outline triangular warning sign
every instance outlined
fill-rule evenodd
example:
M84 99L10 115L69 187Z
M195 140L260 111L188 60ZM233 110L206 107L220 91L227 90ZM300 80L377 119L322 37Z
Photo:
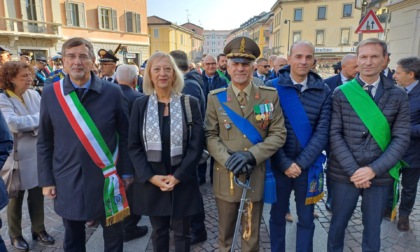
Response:
M377 17L373 10L370 10L367 14L363 19L356 30L355 33L383 33L384 31L383 27L381 26L380 22Z

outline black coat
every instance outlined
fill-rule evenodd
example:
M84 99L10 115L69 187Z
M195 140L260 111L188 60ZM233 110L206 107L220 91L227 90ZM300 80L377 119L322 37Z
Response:
M410 168L420 168L420 157L419 153L420 147L420 83L414 87L408 95L409 99L410 116L411 126L411 136L410 145L407 151L404 156L403 160L407 162L410 166Z
M207 96L210 91L213 90L221 88L227 87L228 85L225 79L220 77L216 72L214 76L213 77L211 85L210 83L209 85L207 77L204 70L202 73L202 78L204 83L206 99L206 104L207 102Z
M0 170L1 170L13 147L13 141L7 124L2 113L0 111ZM4 208L7 204L8 202L8 198L6 188L3 179L0 178L0 210ZM0 221L0 229L1 227L1 219Z
M122 90L124 96L127 101L128 105L128 111L130 116L132 108L132 107L136 99L145 95L137 91L126 85L120 84L120 86Z
M203 121L206 109L206 98L207 96L205 92L205 88L202 76L195 70L191 70L193 71L187 72L184 76L184 87L182 91L183 95L184 94L190 95L198 99L200 110L200 111L202 115Z
M338 86L339 86L343 84L341 80L341 74L338 74L324 80L324 84L325 82L329 87L332 93Z
M149 182L150 178L155 175L168 175L165 166L163 162L148 162L145 151L143 136L143 127L144 117L147 107L149 96L138 98L134 104L130 121L128 150L135 170L135 177L133 187L134 198L133 207L133 212L136 214L152 216L170 216L177 218L194 215L201 211L200 199L200 195L196 171L197 166L203 150L204 142L204 134L203 123L198 104L196 98L190 97L193 124L190 141L188 144L188 131L183 131L183 145L184 155L181 164L176 167L171 167L174 175L180 182L172 192L163 192L157 187ZM160 123L160 128L162 128L163 114L164 106L159 106L158 110ZM185 111L185 105L183 95L181 98L185 127L187 122Z
M368 166L372 168L376 175L371 181L373 185L386 185L391 184L393 180L388 171L396 164L398 160L401 160L409 145L410 139L410 120L408 98L406 92L395 85L382 75L380 82L375 95L375 102L386 118L391 128L391 141L384 153L372 136L367 128L358 116L340 89L336 89L333 94L332 109L333 107L330 131L330 152L328 164L329 176L331 179L347 183L351 183L349 178L361 167ZM357 79L358 83L363 83L358 77Z
M81 221L100 219L105 216L103 197L104 183L104 177L102 171L93 161L79 140L62 110L53 89L54 85L48 85L44 89L41 101L39 130L37 148L39 187L55 186L57 196L54 201L55 212L65 219ZM126 174L132 174L133 170L127 151L128 117L127 103L119 86L100 79L91 72L91 86L84 95L81 102L98 128L110 150L112 153L119 145L119 154L116 168L119 175ZM64 91L65 95L75 90L68 75L64 79Z

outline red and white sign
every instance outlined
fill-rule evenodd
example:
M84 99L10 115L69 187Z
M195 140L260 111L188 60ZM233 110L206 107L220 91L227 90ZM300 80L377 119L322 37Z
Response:
M356 30L355 33L383 33L384 31L383 27L381 25L379 20L373 10L370 10L367 14L363 19Z

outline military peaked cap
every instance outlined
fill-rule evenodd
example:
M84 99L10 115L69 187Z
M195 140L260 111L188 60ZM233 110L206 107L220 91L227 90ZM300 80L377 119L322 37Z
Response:
M224 54L226 54L226 57L236 62L241 63L249 62L253 61L259 57L260 55L260 50L257 44L251 39L247 37L237 37L229 42L225 47L224 50Z
M100 62L113 62L115 63L120 60L116 57L112 51L113 50L106 51L105 49L101 49L98 51L99 61Z

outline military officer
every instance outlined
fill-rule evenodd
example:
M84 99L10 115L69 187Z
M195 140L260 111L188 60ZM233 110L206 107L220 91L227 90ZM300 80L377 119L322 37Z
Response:
M246 197L247 201L245 205L246 215L242 215L242 225L244 233L241 244L241 251L259 251L259 231L263 206L264 181L266 170L266 160L280 148L285 143L286 133L282 111L280 107L277 92L274 88L261 86L259 87L252 83L253 62L260 54L259 48L254 41L246 37L239 37L234 39L226 45L224 52L228 58L227 69L231 79L231 86L214 90L209 93L205 122L207 146L209 152L215 160L214 169L214 182L213 186L219 217L219 251L229 251L232 243L242 189L235 184L232 176L237 176L243 183L248 176L252 190L248 190ZM255 143L255 135L259 135L259 140Z
M100 71L102 78L103 79L108 81L109 82L118 84L117 80L116 79L116 74L117 62L120 60L114 55L116 55L120 47L119 45L115 52L111 50L106 51L105 49L100 49L98 52L99 59Z

